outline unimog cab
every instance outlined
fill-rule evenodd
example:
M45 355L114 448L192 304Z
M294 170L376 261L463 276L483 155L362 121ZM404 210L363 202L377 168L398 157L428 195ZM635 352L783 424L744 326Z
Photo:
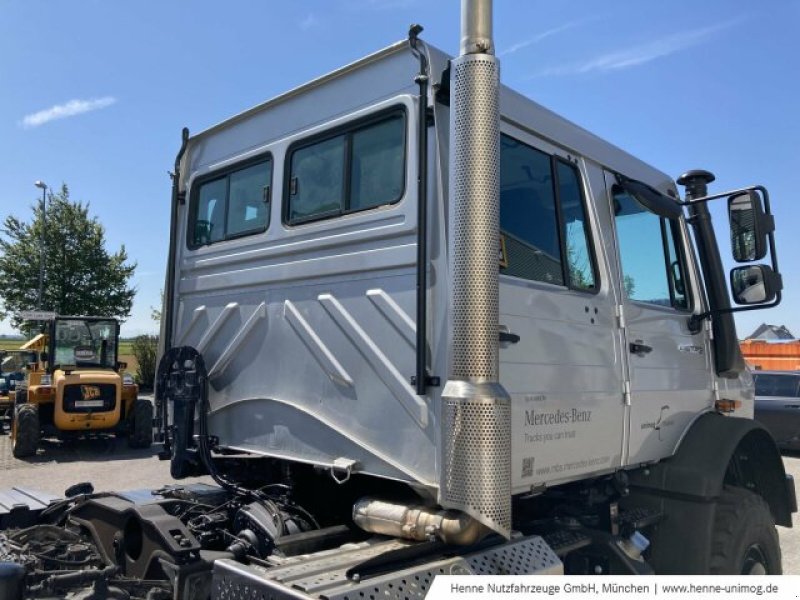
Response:
M492 45L490 1L464 0L460 57L453 57L420 41L418 26L402 41L195 134L185 131L175 167L156 394L159 438L175 479L207 472L219 486L168 486L144 494L78 495L63 502L61 525L96 550L94 590L122 586L144 598L423 598L438 574L779 574L782 566L775 524L790 527L797 500L773 439L753 418L753 384L738 349L732 311L773 306L781 300L768 193L758 186L709 195L710 172L690 171L677 180L502 85ZM727 280L707 205L718 199L728 203L735 268ZM53 592L89 593L84 572L55 579L40 563L22 570L29 583L51 581ZM28 531L5 534L12 543Z
M107 432L126 432L131 447L148 447L152 442L152 407L149 402L138 398L138 387L130 375L123 372L126 365L118 362L119 325L116 319L103 317L58 316L48 322L46 333L40 334L26 345L34 349L34 357L38 358L24 380L17 384L14 394L14 406L11 432L14 456L20 458L35 454L42 436L68 437Z

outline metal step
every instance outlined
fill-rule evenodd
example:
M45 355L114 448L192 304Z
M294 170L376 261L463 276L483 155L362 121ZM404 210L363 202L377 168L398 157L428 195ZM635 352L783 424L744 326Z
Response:
M34 524L40 512L49 505L61 499L60 497L47 493L20 487L13 487L0 490L0 530L11 528L17 528L26 527Z
M218 560L214 564L212 597L234 600L264 597L276 600L286 598L315 598L329 600L352 600L372 597L390 600L424 598L436 575L500 574L505 575L536 574L560 574L564 571L561 561L541 537L532 536L512 540L462 556L448 556L446 550L426 562L365 578L349 578L348 573L353 566L386 553L412 547L415 543L398 540L379 539L313 555L290 559L282 565L269 568L252 565L247 566L231 560Z

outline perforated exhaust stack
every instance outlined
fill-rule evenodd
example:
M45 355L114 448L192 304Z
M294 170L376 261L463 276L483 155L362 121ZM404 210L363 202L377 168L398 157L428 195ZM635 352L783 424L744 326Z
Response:
M493 53L491 0L462 0L461 55L451 62L450 164L449 173L451 235L450 240L450 268L453 294L452 313L452 361L449 379L443 391L441 450L440 505L460 510L502 535L509 537L511 526L511 430L510 398L498 381L498 352L499 330L498 285L500 141L499 130L499 62Z

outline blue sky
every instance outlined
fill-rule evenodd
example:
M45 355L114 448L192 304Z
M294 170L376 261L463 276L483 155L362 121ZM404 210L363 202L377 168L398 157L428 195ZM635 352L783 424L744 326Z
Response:
M123 335L156 330L149 308L159 303L167 247L170 183L168 178L183 125L195 133L251 106L404 37L411 22L424 25L423 39L454 54L458 46L460 1L386 0L204 1L0 0L0 215L26 216L41 193L32 184L38 178L55 187L66 181L74 199L86 200L105 226L110 250L124 244L139 266L133 282L138 290L132 317L123 325ZM776 309L737 316L741 336L763 322L784 324L800 336L800 254L798 178L800 174L800 102L800 1L623 2L495 0L495 37L505 83L676 177L688 168L706 168L717 174L713 192L758 182L769 187L778 224L778 245L785 285L784 303ZM0 333L12 332L7 323L0 323Z

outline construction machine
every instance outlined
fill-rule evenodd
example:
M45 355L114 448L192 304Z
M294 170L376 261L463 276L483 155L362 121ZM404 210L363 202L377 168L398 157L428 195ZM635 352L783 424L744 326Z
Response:
M110 432L127 434L130 447L138 448L149 447L152 442L152 403L138 397L138 386L130 375L124 372L126 365L118 362L119 326L117 319L104 317L56 316L47 323L46 332L39 334L22 347L34 361L28 364L24 379L19 379L10 397L13 408L11 431L13 455L22 458L35 455L42 437L68 438Z

